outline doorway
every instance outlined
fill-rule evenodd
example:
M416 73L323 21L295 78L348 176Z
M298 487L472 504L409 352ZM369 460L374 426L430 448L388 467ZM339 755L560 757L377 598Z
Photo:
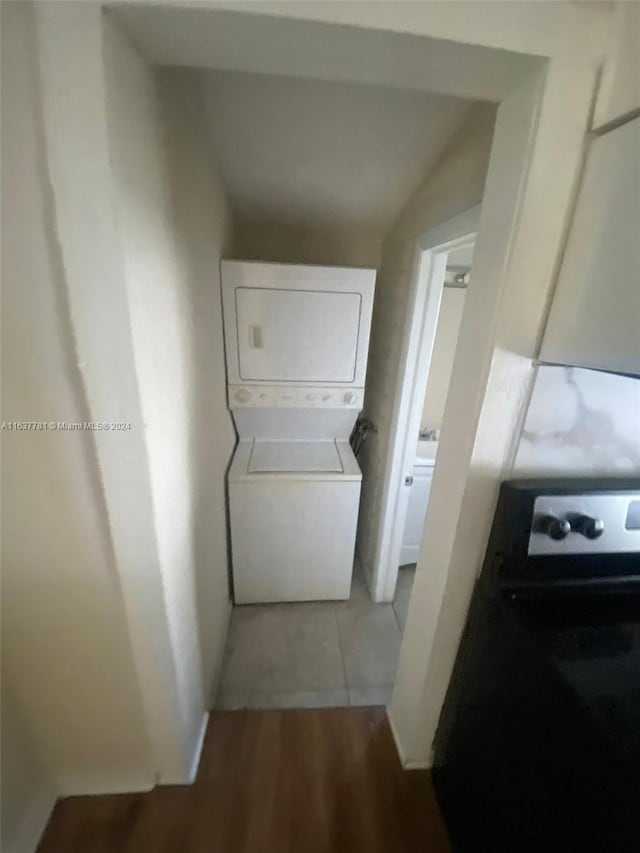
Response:
M480 213L480 204L419 236L416 242L412 274L412 284L405 324L405 346L402 353L399 373L400 383L396 400L392 429L393 440L388 455L388 486L384 495L380 524L381 542L371 586L375 596L385 600L393 600L398 580L398 568L402 562L403 539L407 524L417 451L426 456L432 453L435 466L437 441L425 439L421 449L417 446L437 331L449 255L453 253L471 253L475 245ZM425 429L439 429L439 425L424 424ZM447 388L452 366L448 365ZM420 526L424 529L424 514ZM442 411L437 419L442 421ZM435 438L432 432L428 438Z
M427 515L447 395L471 273L474 244L451 250L448 256L444 279L432 279L428 286L441 294L437 320L426 365L427 376L421 394L419 386L412 398L419 415L418 433L411 433L411 426L415 420L415 411L410 414L406 450L408 466L401 481L400 490L408 493L405 518L398 517L398 525L403 531L400 546L394 604L405 623ZM420 352L418 358L425 358L425 352Z

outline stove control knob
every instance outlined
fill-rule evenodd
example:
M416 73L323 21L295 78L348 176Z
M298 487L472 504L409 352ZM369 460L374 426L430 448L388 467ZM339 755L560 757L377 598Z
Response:
M559 541L565 539L571 531L571 525L568 520L551 515L544 515L539 518L536 527L537 532L545 534L552 539Z
M579 533L588 539L593 540L599 537L604 532L604 523L602 519L582 514L577 514L570 517L571 530L575 532Z

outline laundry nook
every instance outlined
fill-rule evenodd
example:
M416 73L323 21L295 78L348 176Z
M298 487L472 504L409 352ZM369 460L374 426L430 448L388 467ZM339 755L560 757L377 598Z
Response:
M2 692L0 849L5 853L211 853L604 853L637 853L640 776L640 174L640 2L381 0L346 2L180 0L1 0L2 82Z
M343 599L349 598L362 475L348 440L362 408L376 270L234 261L222 261L221 270L229 406L237 429L239 441L228 473L234 603L238 604Z

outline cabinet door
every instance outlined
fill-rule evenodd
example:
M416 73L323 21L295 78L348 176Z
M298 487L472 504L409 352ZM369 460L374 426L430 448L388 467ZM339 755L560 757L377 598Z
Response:
M541 359L547 362L574 365L640 375L640 117L596 139L591 143L583 179L541 350Z
M423 534L433 475L433 467L422 466L413 468L413 481L410 494L400 560L400 565L417 562L418 556Z

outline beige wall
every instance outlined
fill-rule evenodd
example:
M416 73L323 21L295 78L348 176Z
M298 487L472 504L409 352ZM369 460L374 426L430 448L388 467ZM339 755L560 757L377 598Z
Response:
M200 651L195 618L196 600L193 547L190 526L192 507L189 447L189 380L191 369L188 339L191 323L186 287L173 236L164 155L159 145L160 131L156 83L153 71L115 27L107 23L104 30L105 77L107 104L107 116L115 209L124 250L124 267L136 376L140 395L150 476L152 507L164 601L170 635L182 737L186 753L197 740L204 708L200 674Z
M2 431L2 632L3 678L10 678L16 705L21 709L38 753L51 771L53 784L62 793L140 788L152 784L153 773L133 659L91 432ZM2 420L7 421L89 421L71 327L44 150L31 4L2 3L2 197L5 214L2 218Z
M3 431L3 585L2 606L3 674L11 678L16 702L57 791L62 795L144 789L156 782L187 782L194 769L229 612L223 472L235 439L225 404L219 288L216 276L228 223L224 199L214 175L203 167L200 130L187 89L165 83L159 100L155 75L93 4L2 4L2 196L12 215L2 220L3 350L3 420L56 421L116 420L132 423L124 432ZM162 147L161 105L176 134ZM164 154L182 162L172 185Z
M307 227L304 223L294 225L270 221L252 222L238 219L234 244L234 254L238 259L290 263L375 267L380 263L382 241L378 231L351 227L333 228L320 228L316 225Z
M442 295L423 407L421 427L437 428L441 427L454 358L467 290L463 288L444 287Z
M145 424L153 507L164 598L170 634L185 750L190 755L198 745L215 673L223 651L229 610L229 591L227 577L224 474L235 440L226 407L218 269L228 224L228 212L218 178L203 152L205 133L195 89L187 76L162 75L160 88L156 74L116 27L107 22L105 29L105 60L109 129L116 207L125 249L125 271L136 372Z
M0 846L4 853L31 853L35 848L55 803L56 791L49 772L44 766L38 751L9 695L5 678L2 685L0 708L1 722L1 742L0 799L1 805Z
M397 377L416 240L420 234L481 202L491 146L495 116L495 106L477 103L472 109L466 122L450 142L437 164L407 205L384 243L381 267L377 281L365 401L365 415L373 420L376 430L365 443L361 461L364 475L357 544L359 554L369 577L378 542L383 480L389 447L394 399L397 389Z
M226 518L226 471L235 443L235 432L226 401L226 379L219 270L220 258L232 255L232 224L226 199L210 155L203 112L194 79L187 73L169 70L159 74L159 88L162 126L168 161L174 232L186 287L184 297L190 319L190 366L188 436L192 502L191 521L197 611L203 686L205 701L212 700L225 642L230 600Z

